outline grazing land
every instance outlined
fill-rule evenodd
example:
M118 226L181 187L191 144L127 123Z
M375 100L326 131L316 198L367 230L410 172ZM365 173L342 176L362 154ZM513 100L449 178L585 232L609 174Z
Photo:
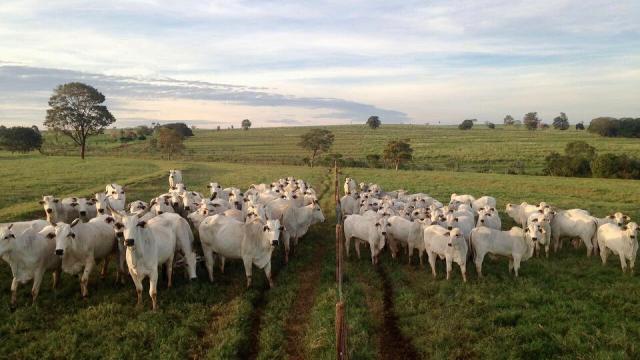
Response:
M470 130L464 131L452 126L398 125L384 125L376 130L360 125L321 127L330 130L335 134L335 143L330 151L364 163L368 154L380 154L388 140L409 138L414 151L414 160L408 167L419 170L425 169L504 173L509 169L518 168L520 162L526 174L541 174L545 156L552 151L563 152L567 143L577 140L584 140L601 152L624 154L640 157L640 143L638 139L620 138L606 138L573 128L563 131L553 129L530 131L523 128L498 126L495 130L479 125ZM247 130L196 130L195 135L185 142L186 150L184 158L188 160L285 164L301 165L304 158L309 156L297 146L301 136L309 127L288 127L284 128L258 128ZM148 150L148 141L138 141L122 144L103 135L92 140L89 151L92 156L133 156L159 159L161 154ZM75 155L78 150L61 137L51 152L64 155Z
M280 251L275 252L274 269L276 288L269 290L262 271L254 271L254 286L246 291L242 263L230 260L224 274L215 271L215 283L206 282L206 270L198 268L199 281L189 283L179 272L172 290L159 285L159 311L151 313L147 296L141 309L136 307L133 285L114 285L114 267L105 281L93 275L88 300L81 299L78 280L63 274L60 288L52 291L47 274L36 306L30 306L29 285L20 286L17 311L9 311L10 268L3 262L0 269L0 353L11 358L53 357L58 358L134 357L251 358L332 358L334 353L335 250L331 176L327 168L149 159L133 155L135 146L121 148L119 157L114 153L81 161L74 157L0 154L0 175L9 186L0 204L0 223L43 216L37 201L42 195L91 195L112 181L127 186L127 200L146 200L166 190L168 168L182 168L188 188L204 192L209 181L245 188L253 183L267 182L289 175L307 179L318 190L327 221L312 228L286 267ZM603 268L598 257L586 258L584 249L564 248L561 253L524 262L518 280L507 274L507 260L485 260L485 278L479 281L472 266L468 266L469 282L464 285L456 268L451 281L444 280L444 266L439 264L437 280L423 266L407 265L406 255L394 260L385 253L378 268L372 266L366 248L360 261L353 256L346 263L345 290L351 359L393 358L396 339L407 339L409 350L425 358L592 358L637 358L640 333L640 276L622 275L616 258ZM640 182L628 180L582 179L440 171L395 171L376 169L342 168L343 176L380 184L386 189L403 188L412 192L425 192L445 202L452 192L495 196L501 211L507 202L546 201L561 208L579 207L601 216L615 210L629 214L636 222L640 215ZM286 137L277 134L284 129L253 129L245 131L199 131L186 145L198 154L234 161L266 160L270 150L274 160L294 153L297 136L305 129L286 129ZM424 132L426 140L411 135L416 149L422 140L425 149L442 147L457 149L478 160L484 156L472 150L487 146L478 141L456 139L455 134L488 131L480 128L469 132L443 128L435 129L442 135L450 131L451 142L427 136L432 128L413 126ZM376 139L379 149L388 136L406 136L408 125L392 135L383 133L393 126L374 131L351 126L352 142L342 142L338 130L335 151L351 156L370 152L366 139ZM533 156L541 154L540 148L559 151L571 137L557 131L534 133L514 130L523 136L549 134L552 139L518 143ZM608 151L631 145L624 140L593 138L592 146ZM502 212L503 229L513 224ZM364 141L356 139L357 130L368 133ZM491 156L499 156L501 147L491 146ZM401 336L389 336L390 330L398 330ZM241 136L252 137L241 146Z

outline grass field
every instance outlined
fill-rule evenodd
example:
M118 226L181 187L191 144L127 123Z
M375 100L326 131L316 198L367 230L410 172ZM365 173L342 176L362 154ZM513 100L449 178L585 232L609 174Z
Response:
M462 131L450 126L400 125L385 125L374 131L362 125L324 127L335 133L335 142L331 152L362 161L370 154L380 154L388 139L409 138L414 149L414 160L409 166L420 169L450 170L503 173L517 161L524 163L524 171L528 174L541 174L545 156L552 151L563 152L566 143L576 140L584 140L601 152L623 153L640 157L639 139L607 138L572 129L561 131L552 129L532 131L516 127L489 129L484 126L476 126L472 130ZM288 164L301 164L303 158L308 156L297 145L300 135L310 128L305 127L259 128L247 130L197 130L194 137L188 139L185 144L187 149L185 159L201 161L221 161ZM127 156L136 155L158 158L157 154L144 153L148 144L142 140L122 145L103 136L98 138L89 149L90 154L101 155L106 154ZM61 151L66 154L76 154L78 150L70 145Z
M127 200L148 199L166 189L166 169L183 167L188 187L202 191L209 180L242 187L292 174L309 180L320 192L327 222L312 228L287 267L278 251L273 259L277 287L268 291L263 274L257 270L253 288L245 291L242 264L231 261L225 274L216 273L215 284L207 283L204 269L198 269L199 281L190 284L179 274L174 289L159 288L159 312L151 313L147 296L143 308L136 308L133 285L113 286L113 271L105 281L92 276L89 300L81 300L77 279L63 275L61 287L53 292L47 275L37 306L30 306L29 286L19 287L19 307L14 313L9 310L10 269L3 263L0 269L0 353L9 358L140 358L144 357L233 359L334 358L334 317L336 299L331 178L326 168L220 163L151 161L98 156L82 162L70 157L16 156L5 154L0 159L0 177L11 180L10 198L0 199L0 222L32 217L40 211L36 200L44 193L89 195L113 180L128 185ZM385 254L378 269L371 265L366 249L361 260L347 260L345 279L350 354L353 359L398 358L399 340L422 358L639 358L637 344L640 339L640 277L622 274L615 258L604 268L597 258L586 258L584 249L566 249L548 259L533 259L523 264L519 280L507 275L507 260L485 261L485 278L479 281L472 266L468 266L469 282L464 285L457 270L450 282L445 281L442 263L438 269L440 278L433 280L426 268L406 265L406 256L394 261ZM445 201L451 192L495 195L502 210L506 202L545 201L563 208L581 207L601 216L617 209L639 219L640 181L581 179L437 171L393 171L377 169L342 169L342 173L363 181L377 182L387 189L403 188L426 193ZM503 212L503 227L512 225ZM110 166L118 166L117 171L104 171Z

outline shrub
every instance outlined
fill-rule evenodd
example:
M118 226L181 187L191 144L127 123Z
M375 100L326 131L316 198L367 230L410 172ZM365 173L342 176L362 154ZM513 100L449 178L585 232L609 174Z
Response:
M466 120L465 120L460 124L459 124L458 128L461 130L468 130L472 128L473 126L473 121L468 119Z
M610 153L606 153L600 155L592 161L591 166L594 177L630 179L640 179L640 160L635 158L630 157L625 154L619 155Z
M619 123L617 119L610 117L600 117L592 120L587 130L590 132L598 134L602 136L606 136L610 137L617 136L619 128Z
M40 132L32 127L15 127L7 128L3 126L0 132L0 149L4 149L13 152L20 152L25 153L34 150L40 150L42 146L43 140Z

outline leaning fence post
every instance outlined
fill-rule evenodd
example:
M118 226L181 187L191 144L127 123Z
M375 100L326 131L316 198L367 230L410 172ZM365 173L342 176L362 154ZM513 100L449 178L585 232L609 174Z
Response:
M336 214L336 279L338 291L338 301L336 304L336 311L335 326L337 359L347 359L347 336L345 316L345 304L343 299L342 284L343 260L343 250L342 248L344 243L343 239L344 235L342 213L340 201L339 176L339 171L337 161L334 162L334 195Z

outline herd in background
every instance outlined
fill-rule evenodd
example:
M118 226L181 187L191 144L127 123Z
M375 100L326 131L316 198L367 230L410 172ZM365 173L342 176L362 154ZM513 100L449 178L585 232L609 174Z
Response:
M422 266L423 254L427 254L432 273L436 277L436 258L444 259L446 263L446 278L449 279L454 261L459 265L463 279L466 283L466 261L471 260L475 265L478 276L482 277L482 263L486 255L507 257L509 261L509 273L514 270L517 277L521 262L543 252L548 258L551 247L557 252L562 247L564 239L576 239L574 245L584 244L587 250L587 257L599 252L604 265L610 253L618 255L623 273L629 268L633 272L638 246L638 225L627 216L619 212L600 218L591 215L587 210L579 209L562 210L543 202L535 205L526 203L506 205L506 213L519 225L502 231L502 222L496 207L496 198L489 196L483 196L477 199L471 195L452 194L447 205L424 193L411 194L404 190L385 191L377 184L363 183L357 184L354 179L347 177L344 184L344 195L339 199L344 221L345 245L347 257L349 256L351 240L355 240L355 251L360 259L360 244L365 243L370 247L372 264L378 263L380 253L386 246L395 260L400 250L407 252L409 264L416 248Z
M164 265L168 288L172 287L173 269L183 268L190 279L195 281L197 262L203 259L210 281L214 281L213 270L216 259L223 273L226 259L241 259L244 265L248 288L251 284L253 265L264 270L270 286L274 285L271 273L271 258L273 250L282 242L284 246L285 262L289 260L289 254L312 225L325 220L314 188L304 180L288 177L269 184L252 185L245 191L232 187L224 188L216 182L208 183L208 195L187 189L180 170L170 170L168 191L146 202L139 200L126 204L126 189L118 184L109 184L92 198L72 197L61 199L54 196L44 196L40 202L46 214L46 220L25 221L0 225L0 257L10 265L13 277L11 287L11 306L16 306L18 284L33 280L32 299L36 301L44 273L49 271L53 273L54 289L62 272L79 276L82 296L87 298L89 278L98 262L102 261L101 278L106 276L110 259L117 259L117 282L124 283L128 271L136 288L138 305L142 302L143 280L149 277L149 291L153 310L157 308L158 267Z

